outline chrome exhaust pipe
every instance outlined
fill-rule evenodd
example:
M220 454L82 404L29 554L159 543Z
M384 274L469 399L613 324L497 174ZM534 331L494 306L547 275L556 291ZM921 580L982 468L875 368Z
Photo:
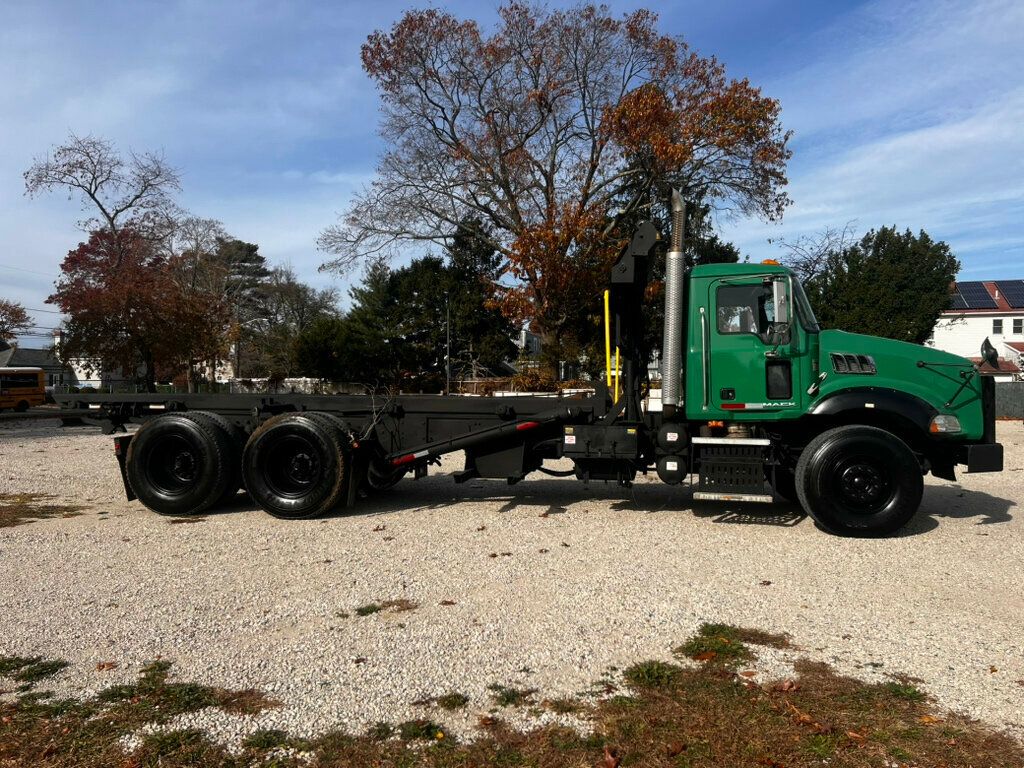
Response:
M663 416L667 418L674 417L676 409L679 405L682 373L682 356L684 328L685 282L687 262L683 252L683 242L686 213L686 205L678 190L672 189L672 222L670 248L666 258L664 331L661 363Z

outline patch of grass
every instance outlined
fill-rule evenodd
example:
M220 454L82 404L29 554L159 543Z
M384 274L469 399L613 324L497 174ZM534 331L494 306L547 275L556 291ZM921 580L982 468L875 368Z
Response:
M679 666L659 661L646 661L631 666L624 670L623 674L625 679L632 687L641 689L646 688L662 688L671 686L677 681L682 670Z
M376 603L371 603L358 607L354 609L356 615L363 617L387 610L396 613L404 612L414 610L419 607L418 603L405 599L397 599Z
M280 706L280 702L269 698L262 692L255 689L246 689L237 691L217 690L218 706L229 713L239 715L254 715L268 709Z
M379 722L368 728L367 735L372 741L384 741L391 738L395 733L395 729L390 723L384 722Z
M684 656L694 660L732 668L753 659L753 654L746 644L748 637L756 636L760 639L767 639L773 637L766 634L722 624L711 624L705 623L698 629L698 634L674 650L676 656Z
M69 662L57 659L47 660L40 656L30 657L6 656L8 657L0 657L0 676L8 677L23 684L18 690L28 690L37 683L55 675L67 667Z
M430 720L424 719L405 721L398 726L398 733L401 739L408 741L424 740L435 741L444 739L446 736L443 727Z
M896 697L913 702L920 702L926 699L925 694L919 689L912 684L899 682L887 682L882 684L886 691Z
M558 698L554 699L546 699L542 704L549 710L558 714L571 714L581 711L584 707L583 703L571 698Z
M185 708L251 697L249 691L229 692L171 678L169 662L160 661L147 666L136 682L106 689L101 695L80 701L54 700L39 691L0 704L0 766L43 768L105 768L116 765L160 768L296 768L310 764L322 768L365 766L385 768L495 768L518 765L551 768L609 765L604 751L622 758L621 767L785 766L789 768L872 768L889 764L1003 768L1024 766L1024 747L1010 737L954 714L936 713L927 698L908 697L891 682L872 684L840 676L823 664L798 661L793 686L756 686L719 664L678 667L664 662L632 665L623 674L646 684L635 686L635 696L615 696L584 705L593 729L586 735L553 723L521 733L493 715L480 721L482 736L470 743L457 743L432 719L412 720L395 727L381 723L360 736L336 731L303 741L276 730L253 734L237 752L230 752L197 730L157 731L144 737L141 747L126 755L119 740L149 724L159 725ZM303 758L272 751L281 748L307 751Z
M284 730L270 729L256 731L251 734L244 740L243 745L249 749L262 750L267 750L286 747L289 745L289 736Z
M450 692L436 698L435 702L437 706L443 709L451 711L463 708L468 704L470 700L468 696L459 692Z
M820 734L811 734L808 738L806 746L807 751L813 756L821 758L828 758L834 756L839 739L839 735L822 733Z
M537 691L537 689L520 689L499 684L492 684L487 687L492 693L492 699L498 706L505 707L517 707L527 705L533 703L533 696Z
M56 498L52 495L23 493L25 494L0 494L0 528L17 526L52 518L64 518L77 516L82 514L82 506L62 504L56 504L49 500Z

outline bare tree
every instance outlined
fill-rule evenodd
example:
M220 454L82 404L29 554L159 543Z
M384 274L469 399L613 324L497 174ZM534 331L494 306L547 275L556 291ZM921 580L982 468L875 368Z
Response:
M746 81L728 79L720 62L693 53L682 40L658 33L656 15L643 9L615 18L604 5L583 4L561 11L509 1L498 8L499 22L489 34L475 23L436 9L408 11L389 31L374 32L362 48L362 62L381 95L382 133L388 147L379 161L375 180L356 196L338 224L324 229L317 244L334 257L321 268L342 272L370 258L389 258L410 242L446 244L469 216L483 223L478 236L500 255L511 286L503 282L498 297L507 316L531 319L553 349L585 324L581 316L598 300L599 285L626 235L621 229L659 204L671 184L715 207L778 218L789 201L785 193L788 133L780 126L780 105Z
M776 243L787 253L782 259L785 264L793 270L802 283L809 283L827 270L829 259L839 254L856 242L856 220L850 220L841 228L829 227L813 235L802 235L793 240L779 239L769 239L769 243Z
M159 153L130 153L125 156L119 153L111 142L94 136L81 137L71 132L66 143L55 147L41 158L35 158L30 168L23 173L26 194L31 197L58 190L67 191L70 200L78 196L84 211L93 213L78 224L86 231L107 230L117 238L122 228L129 226L147 239L163 240L172 230L177 211L172 194L180 190L179 174Z

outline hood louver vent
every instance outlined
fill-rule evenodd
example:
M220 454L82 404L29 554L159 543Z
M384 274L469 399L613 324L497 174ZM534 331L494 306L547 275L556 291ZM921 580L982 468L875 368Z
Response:
M836 373L851 374L873 375L877 373L874 358L864 355L833 353L830 355L833 368Z

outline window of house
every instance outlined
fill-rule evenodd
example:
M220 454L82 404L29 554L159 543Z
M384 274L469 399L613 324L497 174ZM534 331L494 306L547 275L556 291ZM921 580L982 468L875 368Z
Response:
M992 335L1001 335L1003 332L1003 319L994 319L992 327Z
M1024 318L1017 318L1013 320L1013 334L1018 335L1024 334Z

